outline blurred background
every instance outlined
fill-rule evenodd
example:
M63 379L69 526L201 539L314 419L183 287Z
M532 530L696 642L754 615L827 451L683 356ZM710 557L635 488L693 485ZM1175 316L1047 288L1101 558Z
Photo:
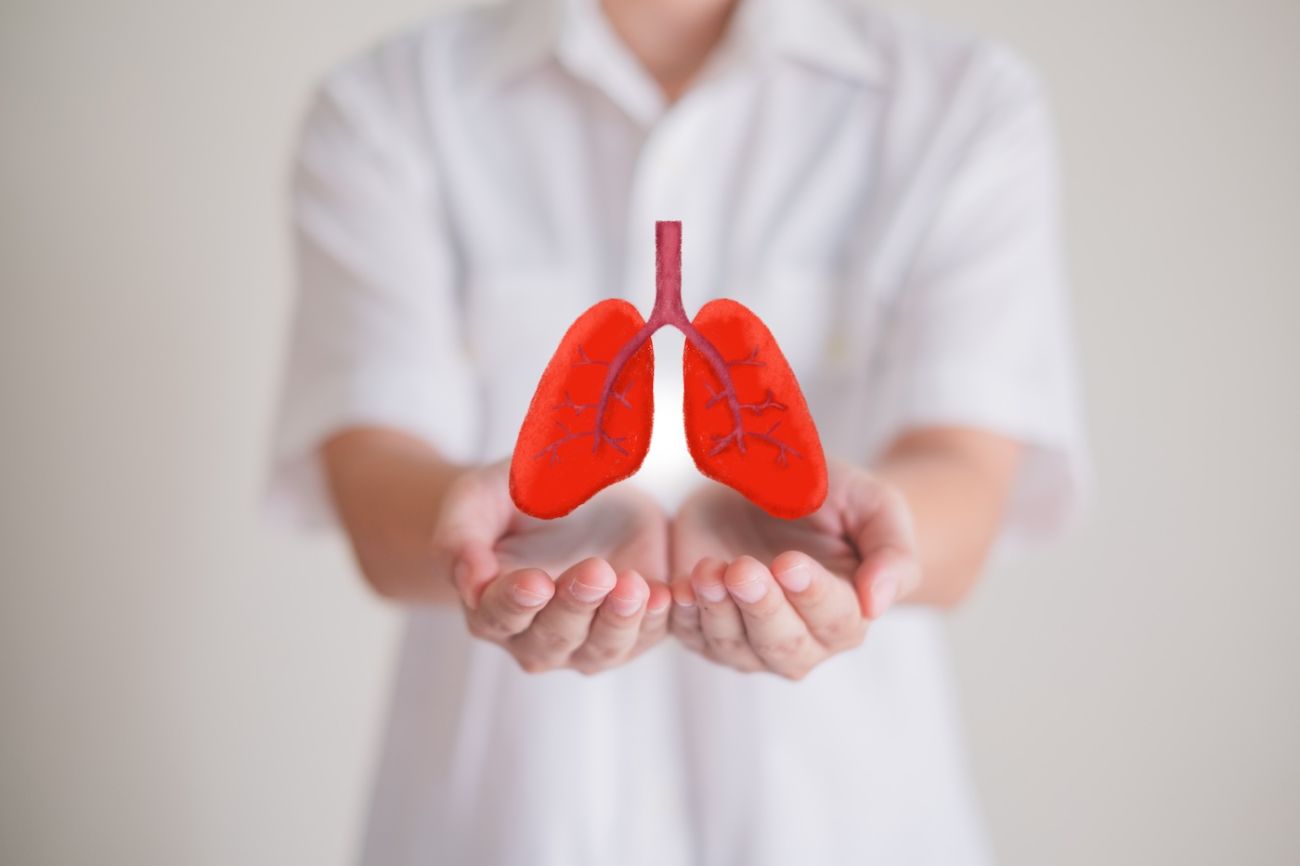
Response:
M439 5L428 0L262 0L256 4L166 0L0 0L0 862L7 864L346 864L354 854L385 708L397 615L364 592L338 539L289 536L262 525L257 505L291 291L282 195L291 136L311 83L334 62ZM1293 0L913 0L906 5L1011 43L1039 66L1054 96L1066 167L1070 258L1100 496L1087 525L1066 543L990 575L971 603L952 618L952 635L978 782L1003 864L1293 864L1300 861L1300 170L1300 4Z

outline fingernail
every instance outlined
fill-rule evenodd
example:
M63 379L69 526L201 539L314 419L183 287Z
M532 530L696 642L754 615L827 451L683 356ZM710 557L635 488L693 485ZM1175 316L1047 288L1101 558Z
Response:
M757 578L737 584L730 584L726 587L736 599L744 603L755 603L762 599L767 593L767 586L761 578Z
M642 606L643 600L639 597L630 597L610 596L607 603L611 606L613 612L620 616L627 617L631 616L638 612Z
M702 583L695 587L696 595L710 602L720 602L727 598L728 592L724 585L720 582L716 583Z
M794 592L802 592L808 588L812 579L812 570L805 562L798 562L782 571L773 574L785 589Z
M582 603L589 604L600 602L610 591L611 587L599 587L586 584L574 579L569 585L569 591L573 598Z
M892 571L887 570L878 575L873 583L870 591L871 595L874 615L878 617L885 612L894 601L898 592L899 584L897 575Z
M519 586L512 587L512 595L518 604L527 607L539 607L547 601L547 597L529 591Z

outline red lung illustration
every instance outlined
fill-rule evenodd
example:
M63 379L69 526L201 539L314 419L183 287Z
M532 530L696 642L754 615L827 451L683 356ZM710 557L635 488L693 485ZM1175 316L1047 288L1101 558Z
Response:
M691 322L684 310L681 294L681 223L664 220L656 224L656 297L648 322L625 300L605 300L592 307L571 326L543 374L519 434L511 464L510 489L515 503L522 512L541 518L562 517L603 488L637 472L649 448L653 413L653 356L650 339L659 328L672 325L685 335L685 425L691 454L702 473L732 487L774 516L794 519L809 514L822 505L827 489L826 464L817 431L793 372L768 328L746 307L725 298L708 303Z
M691 454L702 473L737 490L775 516L790 518L801 517L817 509L825 499L827 481L825 460L818 433L794 374L767 326L746 307L728 298L707 303L692 321L699 340L689 336L684 351L685 387L684 408L686 433Z
M567 331L540 380L518 438L511 463L510 488L512 497L519 510L536 517L549 519L565 515L600 490L637 472L649 448L653 411L653 351L640 313L626 300L602 300L582 314Z

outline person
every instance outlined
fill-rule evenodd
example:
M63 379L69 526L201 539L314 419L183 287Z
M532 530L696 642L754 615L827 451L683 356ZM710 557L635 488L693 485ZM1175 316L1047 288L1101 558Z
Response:
M1042 85L1009 49L904 15L833 0L527 0L439 14L335 69L315 94L297 147L292 193L300 289L275 449L271 504L295 521L344 526L369 585L409 610L389 725L361 859L368 864L979 864L990 857L961 752L940 613L967 597L988 559L1053 535L1073 512L1085 474L1062 266L1054 144ZM505 467L535 384L570 321L599 298L624 297L646 312L654 290L654 222L682 220L684 297L689 313L714 296L737 298L768 322L802 384L832 465L826 505L806 520L776 520L694 471L681 432L681 337L666 330L655 337L657 425L644 469L561 520L534 521L513 509Z

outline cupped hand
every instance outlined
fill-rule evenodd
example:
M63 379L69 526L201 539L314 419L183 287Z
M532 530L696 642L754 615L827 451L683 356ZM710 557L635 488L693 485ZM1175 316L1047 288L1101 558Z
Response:
M569 667L590 675L627 662L667 635L670 594L665 581L667 569L667 518L654 499L628 484L609 489L565 517L546 521L525 516L514 507L508 492L508 465L500 463L463 473L447 492L434 536L435 550L460 595L471 634L501 645L530 673Z
M799 680L828 657L862 644L868 623L919 582L919 568L909 510L900 493L864 470L841 463L831 464L827 499L818 511L799 521L773 518L730 489L714 484L702 488L684 503L672 525L673 597L672 632L686 645L718 663L744 671L766 671Z

